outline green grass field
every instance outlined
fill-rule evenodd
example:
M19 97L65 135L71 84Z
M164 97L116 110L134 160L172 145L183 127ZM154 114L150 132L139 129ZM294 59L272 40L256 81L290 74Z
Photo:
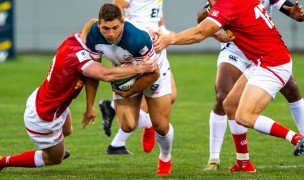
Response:
M114 136L118 128L117 122L113 122L112 137L108 138L104 133L101 127L101 114L98 110L98 100L103 99L111 99L110 83L101 83L99 88L95 107L97 111L97 124L88 126L84 131L80 122L85 108L85 95L83 91L78 98L71 104L70 108L73 115L73 124L74 130L73 134L65 139L66 147L71 151L71 156L60 165L33 169L19 168L6 168L0 172L0 179L81 179L218 179L303 179L304 157L293 157L293 146L285 140L264 135L250 129L248 133L250 156L257 169L257 173L228 173L227 171L236 161L234 147L229 129L228 127L222 149L220 170L212 172L205 172L201 169L206 165L209 155L209 114L212 108L214 99L214 86L217 54L194 54L174 55L170 54L169 58L177 86L177 99L172 109L171 122L174 127L175 133L172 155L173 168L171 176L161 178L155 176L159 151L157 144L151 153L144 153L141 148L141 137L142 129L135 131L127 143L127 148L135 154L128 156L105 156L104 152ZM39 86L45 78L52 56L40 56L20 55L13 60L0 64L0 126L1 130L0 137L0 155L11 155L35 148L28 137L24 127L23 114L27 98L35 88ZM288 103L279 93L276 98L266 109L263 114L296 131L289 109ZM293 64L295 77L300 88L304 92L304 66L303 55L293 55Z

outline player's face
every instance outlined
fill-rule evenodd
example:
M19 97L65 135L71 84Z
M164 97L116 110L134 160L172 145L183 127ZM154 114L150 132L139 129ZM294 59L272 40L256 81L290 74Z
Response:
M107 21L101 20L99 23L99 27L101 34L105 37L108 42L112 44L116 44L120 35L122 32L124 26L124 22L119 21L121 20L116 19L112 21Z

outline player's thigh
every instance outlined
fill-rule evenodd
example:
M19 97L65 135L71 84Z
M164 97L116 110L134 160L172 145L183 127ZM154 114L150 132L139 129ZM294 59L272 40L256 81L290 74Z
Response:
M159 134L164 135L168 132L169 127L169 123L171 107L171 94L166 94L168 95L160 96L162 97L152 98L146 97L149 110L149 114L153 125L155 129Z
M70 111L68 109L68 114L64 123L62 127L63 129L63 133L64 137L71 135L73 130L72 125L72 116Z
M121 128L125 131L129 131L135 129L135 127L136 127L139 115L139 111L141 103L142 98L142 94L134 97L125 98L121 99L115 99L114 102L117 118L119 122Z
M269 103L271 101L272 97L268 92L263 89L259 87L254 85L249 84L245 86L245 87L239 102L239 105L235 114L235 118L237 122L247 127L253 127L256 120L259 115L265 108Z
M219 64L217 71L215 86L216 92L219 93L228 94L238 79L242 74L242 72L232 64L223 62L224 63Z
M302 97L300 91L294 78L293 73L290 78L286 84L280 91L282 93L289 103L291 103L299 100L303 98Z
M146 100L144 96L143 97L141 103L141 108L140 106L141 110L142 110L147 113L148 113L148 109Z
M247 82L247 79L243 74L237 81L234 85L233 87L227 96L224 102L223 101L225 111L230 119L235 119L235 113L238 107L241 95L242 95L244 88Z
M171 104L173 104L175 102L177 94L176 84L175 81L172 71L171 71L170 75L172 76L170 76L171 82L171 91L172 89L171 98Z

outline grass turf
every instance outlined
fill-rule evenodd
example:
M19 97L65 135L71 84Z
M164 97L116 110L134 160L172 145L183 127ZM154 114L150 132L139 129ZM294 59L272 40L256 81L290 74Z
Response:
M214 100L214 86L217 54L170 54L169 58L177 87L177 99L172 109L171 116L171 122L174 127L175 133L172 155L173 159L172 176L160 177L155 176L159 151L157 144L151 153L144 153L141 147L141 129L136 130L127 141L127 148L135 154L128 156L105 156L104 152L114 136L118 128L117 121L113 123L111 139L106 136L101 127L101 114L98 110L98 100L103 99L111 99L110 83L101 83L95 103L97 114L97 124L88 126L84 131L80 122L85 108L85 95L84 90L80 95L70 106L73 117L73 124L74 130L73 134L65 139L66 148L71 151L71 157L59 165L40 168L6 168L0 172L0 179L157 179L264 179L302 179L304 163L304 157L293 157L293 146L284 140L264 135L250 129L248 133L250 156L257 169L256 173L227 173L227 169L235 163L235 153L232 139L228 127L222 148L220 170L212 172L206 172L201 170L207 163L209 155L209 114L212 108ZM19 55L13 60L0 64L0 125L1 129L0 140L0 155L11 155L35 148L29 139L24 128L23 115L26 100L33 90L40 85L46 76L52 56ZM262 114L270 117L282 124L296 131L296 129L289 111L288 103L279 93L276 99L268 106ZM303 56L294 54L293 59L294 73L299 87L303 92L304 86Z

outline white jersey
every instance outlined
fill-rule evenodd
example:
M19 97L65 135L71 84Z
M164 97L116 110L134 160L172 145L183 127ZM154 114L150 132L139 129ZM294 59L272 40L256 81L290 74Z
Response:
M129 3L128 7L124 9L124 11L126 18L141 24L146 27L152 27L154 31L158 31L159 27L158 23L160 20L162 16L162 11L163 1L161 0L124 0Z

